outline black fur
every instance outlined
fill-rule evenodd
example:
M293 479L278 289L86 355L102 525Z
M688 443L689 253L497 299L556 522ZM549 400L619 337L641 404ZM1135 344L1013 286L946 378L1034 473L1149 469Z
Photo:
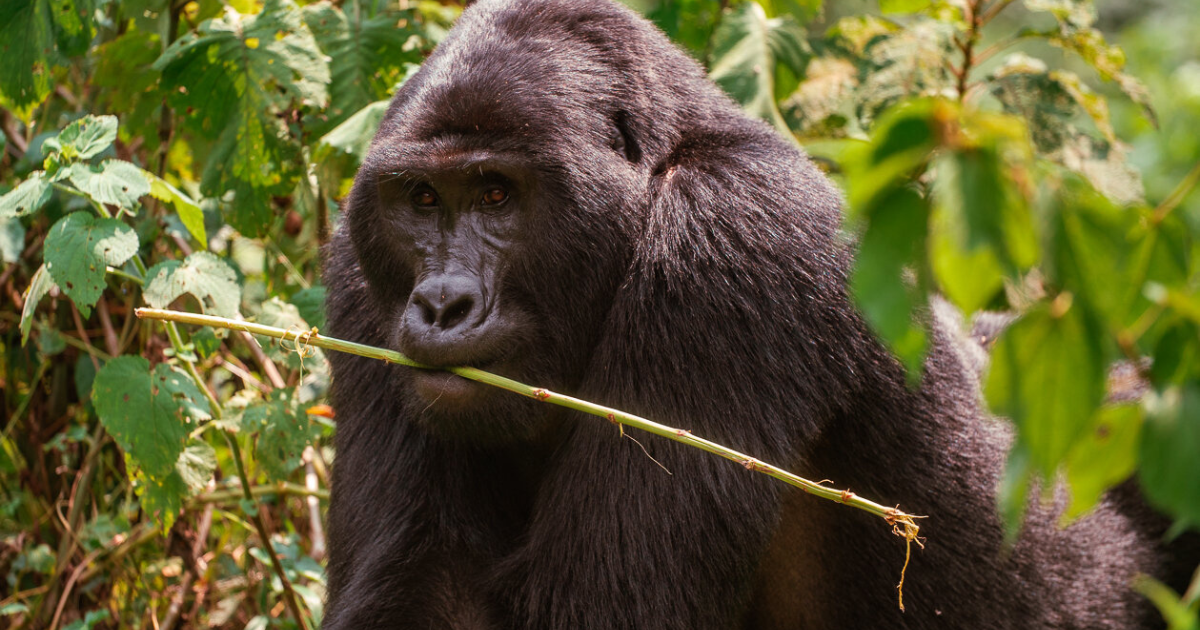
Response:
M897 609L895 587L905 548L878 518L818 499L698 450L630 431L669 474L610 423L501 392L466 391L461 409L419 388L417 371L346 355L333 356L338 429L332 505L326 629L403 628L540 629L1141 628L1155 625L1154 612L1126 587L1136 571L1159 572L1164 559L1141 515L1111 502L1068 530L1056 529L1051 509L1034 509L1014 550L1005 553L993 497L1009 441L1005 425L982 416L973 360L938 326L920 392L907 390L903 371L867 330L845 295L850 250L839 234L839 196L804 155L741 111L653 27L623 7L592 0L482 0L467 10L447 40L395 97L351 194L345 218L326 256L330 334L418 353L433 362L482 361L507 376L620 408L688 430L801 473L921 514L927 549L914 553L905 589L906 614ZM499 218L480 219L480 235L496 220L512 228L499 246L482 236L464 245L471 261L453 272L447 252L415 254L407 198L427 167L439 177L474 177L463 155L495 158L519 197ZM463 333L441 346L411 322L413 288L433 275L473 282L495 336Z

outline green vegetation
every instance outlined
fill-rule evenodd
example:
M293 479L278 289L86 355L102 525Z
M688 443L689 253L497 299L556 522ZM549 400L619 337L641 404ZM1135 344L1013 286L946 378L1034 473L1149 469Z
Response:
M318 249L338 220L338 204L394 91L443 37L461 9L453 3L398 0L293 1L289 0L4 0L0 7L0 286L12 306L0 311L0 379L4 391L0 458L0 619L13 628L317 627L321 614L324 544L321 519L337 413L324 404L329 379L321 350L235 332L139 321L135 307L182 308L299 331L324 325ZM1091 0L890 0L822 6L820 0L649 0L635 4L708 68L713 79L747 109L811 152L847 190L847 226L861 246L851 286L864 313L917 379L926 343L926 296L937 291L967 313L1000 308L1024 314L996 343L984 388L992 410L1011 419L1018 431L998 508L1014 532L1036 480L1064 478L1072 487L1067 519L1086 513L1105 489L1136 474L1149 500L1184 528L1200 526L1200 298L1195 237L1200 231L1200 47L1193 38L1200 21L1188 0L1162 0L1155 10L1111 0L1098 13ZM1200 628L1200 576L1187 594L1140 583L1176 630ZM1125 360L1149 389L1140 399L1106 403L1110 365Z

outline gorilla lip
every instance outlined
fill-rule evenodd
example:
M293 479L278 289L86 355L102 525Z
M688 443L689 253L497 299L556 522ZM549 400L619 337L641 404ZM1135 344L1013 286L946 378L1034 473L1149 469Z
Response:
M423 369L413 369L412 378L417 394L431 405L458 407L469 407L472 400L486 393L487 386L469 380L447 371L435 368Z

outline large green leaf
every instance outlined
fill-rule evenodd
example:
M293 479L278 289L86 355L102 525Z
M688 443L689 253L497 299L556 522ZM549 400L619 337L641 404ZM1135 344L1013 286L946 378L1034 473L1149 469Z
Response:
M1152 504L1193 525L1200 525L1200 458L1195 455L1200 451L1200 383L1192 380L1184 385L1167 389L1161 395L1151 394L1147 401L1148 417L1143 431L1140 454L1141 461L1140 478L1144 494Z
M109 361L96 376L93 386L93 402L103 424L125 452L150 479L162 481L174 471L176 463L183 452L187 435L199 422L210 418L208 403L193 381L183 372L166 364L160 364L151 372L148 360L139 356L122 356Z
M74 186L101 204L108 204L129 210L137 208L140 197L151 193L150 174L129 162L113 159L96 165L79 162L71 165L67 170L67 176Z
M318 126L318 131L332 128L371 103L385 98L404 75L405 64L421 62L423 51L430 45L420 37L413 11L394 11L386 9L372 15L370 4L359 0L352 0L346 4L350 16L339 7L325 2L309 5L303 9L304 19L322 49L330 58L330 106L325 112L329 119Z
M100 297L105 287L106 266L120 266L136 254L139 245L137 236L133 229L116 219L98 218L82 211L64 217L54 224L45 240L45 267L54 281L73 301L85 317L90 314L90 309Z
M166 261L158 264L147 271L144 295L146 302L155 308L166 308L176 299L186 293L195 296L204 312L224 317L236 317L241 297L241 291L235 271L223 260L211 252L199 251L190 255L183 261Z
M1131 404L1103 406L1095 415L1089 428L1071 450L1065 462L1067 480L1070 486L1071 500L1063 518L1073 520L1083 515L1098 503L1104 492L1130 477L1137 470L1139 437L1143 420L1143 411L1141 405Z
M726 14L713 36L713 59L709 77L740 103L748 114L768 121L789 139L795 139L783 118L776 101L776 68L781 65L800 77L810 53L803 31L789 16L768 19L761 5L755 2L745 2Z
M1062 294L1051 304L1038 307L1027 313L1001 336L995 347L985 389L992 410L1012 419L1017 428L1017 440L1027 450L1032 468L1047 480L1054 480L1057 469L1077 442L1084 437L1094 412L1104 399L1108 354L1100 343L1100 333L1079 304L1072 304L1068 294Z
M11 110L19 118L28 122L33 111L50 93L52 62L49 52L55 47L51 18L50 2L43 0L6 0L0 3L0 52L5 60L0 65L0 105Z
M209 157L202 178L202 189L207 196L220 197L232 190L236 195L230 222L243 233L258 233L265 229L271 216L270 196L290 192L301 172L300 147L278 115L294 106L325 106L330 69L295 4L289 0L266 0L261 13L247 16L228 9L223 17L203 22L198 29L174 42L153 65L161 71L175 107L188 112L187 122L202 133L219 137Z
M217 467L216 451L204 441L193 439L187 445L177 459L173 469L161 478L151 478L144 474L138 474L135 479L135 488L143 508L147 513L157 515L156 524L164 534L169 531L184 505L184 500L203 490L211 479Z

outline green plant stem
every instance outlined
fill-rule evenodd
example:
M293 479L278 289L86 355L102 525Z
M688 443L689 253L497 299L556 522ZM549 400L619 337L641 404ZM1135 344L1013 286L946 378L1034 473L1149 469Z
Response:
M318 490L312 491L305 487L292 483L282 483L274 485L258 485L250 487L250 494L256 497L281 495L288 496L312 496L321 499L329 499L329 494L327 490ZM236 499L243 499L246 493L240 488L233 489L219 490L199 495L191 500L198 503L221 503Z
M1153 219L1155 223L1159 223L1167 217L1187 196L1200 181L1200 162L1198 162L1166 199L1156 208L1153 215Z
M461 377L501 388L533 399L601 417L613 422L639 429L698 448L736 462L751 470L763 473L797 487L812 495L854 507L884 519L894 527L895 533L911 541L916 539L919 529L915 521L917 517L863 498L849 491L828 487L804 478L735 450L694 435L687 431L660 424L632 414L522 383L472 367L454 367L447 370ZM319 335L314 331L288 330L254 323L213 316L159 309L139 308L134 313L141 318L231 329L357 355L412 367L430 369L398 352Z
M253 510L250 515L275 572L280 579L284 594L284 600L302 630L308 630L308 623L301 610L295 593L270 539L269 533L261 516L260 507L250 489L249 479L245 469L240 448L235 436L225 432L224 434L230 447L238 475L242 482L242 494L245 501L253 505Z

